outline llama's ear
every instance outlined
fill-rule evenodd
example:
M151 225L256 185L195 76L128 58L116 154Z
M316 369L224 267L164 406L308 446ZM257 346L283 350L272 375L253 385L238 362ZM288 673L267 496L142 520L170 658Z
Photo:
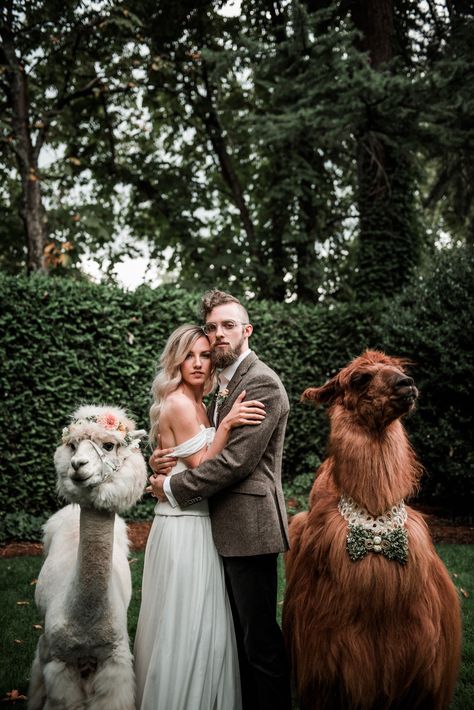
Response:
M311 387L306 389L301 396L301 401L311 401L317 404L329 403L339 394L340 390L338 380L335 376L320 387Z

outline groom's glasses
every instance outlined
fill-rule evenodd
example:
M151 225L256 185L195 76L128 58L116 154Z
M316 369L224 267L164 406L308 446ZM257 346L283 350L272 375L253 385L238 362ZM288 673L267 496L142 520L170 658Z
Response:
M239 325L247 325L247 323L239 322L232 320L225 320L220 323L208 322L203 325L203 330L207 335L216 333L219 326L219 324L224 332L230 332L235 329Z

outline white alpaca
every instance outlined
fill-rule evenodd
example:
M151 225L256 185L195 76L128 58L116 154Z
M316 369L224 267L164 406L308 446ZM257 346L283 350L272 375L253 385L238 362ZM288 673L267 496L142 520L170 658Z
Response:
M127 610L131 595L131 579L128 559L128 540L125 522L115 513L125 511L141 497L146 481L146 464L137 444L145 431L138 431L123 410L110 407L82 406L73 414L71 425L63 430L63 443L57 449L54 457L59 495L72 503L53 515L44 527L44 549L46 557L38 579L34 600L45 619L43 633L39 640L32 668L28 706L31 710L134 710L135 682L127 629Z

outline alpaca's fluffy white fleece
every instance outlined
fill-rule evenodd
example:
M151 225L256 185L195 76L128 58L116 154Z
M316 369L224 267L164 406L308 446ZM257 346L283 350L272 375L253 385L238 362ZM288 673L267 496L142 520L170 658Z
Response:
M45 560L35 592L35 601L42 614L46 614L47 606L52 603L54 599L63 599L73 579L79 542L79 529L80 509L79 505L71 504L56 512L46 523L43 528L44 532L43 537ZM127 609L131 595L131 582L128 558L129 545L126 522L116 514L114 525L114 533L111 589L115 607L119 609Z
M87 405L79 408L74 412L70 426L63 431L63 443L57 448L54 456L58 491L61 497L70 503L53 515L44 526L44 545L45 559L38 578L35 596L36 603L44 618L44 632L39 639L31 673L28 703L29 710L43 710L50 708L69 710L134 710L134 674L127 629L127 610L131 595L131 578L128 557L128 540L125 522L116 513L129 509L141 497L146 483L146 465L142 454L134 444L133 431L142 436L124 410L116 407ZM94 574L99 580L93 596Z

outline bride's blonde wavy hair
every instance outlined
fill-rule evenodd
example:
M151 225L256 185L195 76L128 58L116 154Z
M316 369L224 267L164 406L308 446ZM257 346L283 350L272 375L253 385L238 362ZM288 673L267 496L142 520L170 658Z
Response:
M159 430L159 419L163 403L166 397L178 387L182 380L180 367L196 341L202 337L207 337L201 327L191 324L185 324L177 328L169 337L159 360L160 367L153 381L151 389L153 400L150 410L150 442L156 446ZM204 394L208 394L216 386L216 373L213 367L209 378L205 381Z

